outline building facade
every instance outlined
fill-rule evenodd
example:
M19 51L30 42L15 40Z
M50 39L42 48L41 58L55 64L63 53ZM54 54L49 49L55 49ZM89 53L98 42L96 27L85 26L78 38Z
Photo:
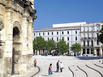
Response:
M0 77L11 77L11 75L20 75L24 76L27 72L27 64L29 63L27 63L29 59L29 57L33 52L32 42L33 40L33 22L35 18L34 14L35 14L36 11L35 10L33 6L34 6L34 2L33 1L35 0L0 0Z
M103 25L103 23L96 23L86 24L86 22L79 22L75 23L71 23L57 24L53 24L53 27L51 28L47 28L39 30L35 30L34 33L34 38L38 37L36 36L41 36L46 40L50 40L50 39L55 41L56 42L60 41L61 40L65 40L69 47L70 54L72 52L71 50L71 46L76 43L80 43L82 45L83 49L81 52L81 55L85 54L85 55L89 54L102 55L103 55L103 52L101 47L101 43L97 40L97 36L99 35L99 32L102 26L100 25Z
M102 45L99 41L98 39L99 33L100 30L103 24L103 23L91 23L89 24L81 25L80 31L81 37L81 44L83 47L83 48L82 52L83 50L82 54L88 54L101 55L99 56L103 55L103 52Z
M38 36L42 36L46 41L51 39L52 40L56 41L54 42L59 42L61 40L67 41L66 42L69 47L69 51L71 54L72 50L71 52L71 46L76 43L80 43L80 26L81 24L85 24L85 22L80 22L78 23L71 23L61 24L63 25L59 24L54 24L52 28L47 28L39 30L35 30L34 33L34 38L36 38Z

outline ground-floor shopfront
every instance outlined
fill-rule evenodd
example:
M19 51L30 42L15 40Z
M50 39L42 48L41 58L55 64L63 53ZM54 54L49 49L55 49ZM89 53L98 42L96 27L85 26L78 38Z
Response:
M103 48L101 47L91 47L93 48L89 47L83 47L83 49L81 53L82 53L82 55L86 54L85 55L93 54L95 56L103 56Z

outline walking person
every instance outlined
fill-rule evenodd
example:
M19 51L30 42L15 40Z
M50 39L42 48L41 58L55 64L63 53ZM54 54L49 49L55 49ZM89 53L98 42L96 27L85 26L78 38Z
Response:
M37 65L37 60L35 58L34 63L34 67L38 66Z
M48 74L50 75L54 74L52 72L52 64L49 65Z
M57 67L56 72L59 72L59 59L58 62L56 64L56 69Z
M63 64L63 62L60 62L60 72L62 72L64 67Z

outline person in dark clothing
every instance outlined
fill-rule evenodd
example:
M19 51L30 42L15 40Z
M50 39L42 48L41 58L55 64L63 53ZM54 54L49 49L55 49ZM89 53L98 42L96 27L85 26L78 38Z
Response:
M56 69L57 67L56 72L59 72L59 59L58 62L56 64Z

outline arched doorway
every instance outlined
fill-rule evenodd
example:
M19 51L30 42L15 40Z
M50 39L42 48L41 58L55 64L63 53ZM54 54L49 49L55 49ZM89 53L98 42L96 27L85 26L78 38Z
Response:
M20 47L21 43L20 42L20 31L18 27L14 27L13 30L13 44L12 57L12 74L19 74L18 68L19 64L20 54L21 56Z
M96 53L98 57L100 55L99 51L101 50L98 48Z
M89 54L89 49L87 49L87 54Z
M83 47L83 54L85 54L85 49Z

